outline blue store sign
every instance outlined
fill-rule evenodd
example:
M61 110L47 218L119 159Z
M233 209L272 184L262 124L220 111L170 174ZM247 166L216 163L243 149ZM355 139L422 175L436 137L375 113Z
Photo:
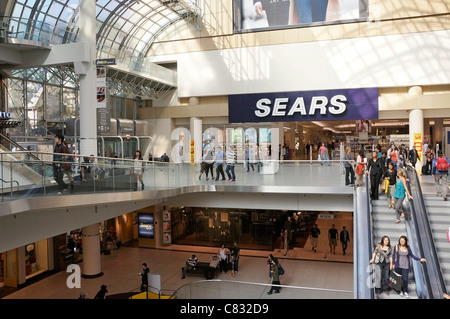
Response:
M228 99L229 109L229 123L281 122L296 121L326 121L345 120L378 119L378 88L363 88L361 89L325 90L294 92L265 93L253 94L230 95Z

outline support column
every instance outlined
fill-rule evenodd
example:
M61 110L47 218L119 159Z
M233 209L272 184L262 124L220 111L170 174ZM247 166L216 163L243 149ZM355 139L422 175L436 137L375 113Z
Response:
M91 31L96 29L96 9L95 0L84 0L80 2L80 27L79 40L87 46L89 52L88 61L80 61L74 63L76 73L80 75L80 154L85 155L93 154L97 157L97 137L96 84L96 70L95 66L96 52L96 33Z
M190 118L190 129L191 139L194 140L194 161L199 164L202 160L202 151L203 139L202 120L200 119L195 117L191 117L193 118Z
M417 164L418 163L421 167L423 158L422 158L424 134L424 121L423 110L419 109L415 109L410 112L409 117L409 149L413 149L413 145L416 145L416 149L418 153L419 157ZM422 95L423 93L421 86L414 86L409 89L408 94L411 95Z
M99 224L94 224L82 228L82 234L83 256L83 265L82 276L85 278L94 278L102 276L103 274L101 270L101 260L100 243L100 239Z
M441 142L442 142L443 126L443 118L435 118L434 121L433 138L433 149L436 150L436 145Z

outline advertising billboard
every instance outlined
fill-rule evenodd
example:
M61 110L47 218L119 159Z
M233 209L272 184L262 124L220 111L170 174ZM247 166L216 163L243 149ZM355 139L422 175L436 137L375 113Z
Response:
M153 213L139 213L138 216L138 237L141 238L149 238L153 239L154 237L154 217Z
M255 30L276 29L320 24L340 23L354 21L367 20L369 16L368 4L370 0L261 0L257 1L253 0L234 0L234 32L238 33Z

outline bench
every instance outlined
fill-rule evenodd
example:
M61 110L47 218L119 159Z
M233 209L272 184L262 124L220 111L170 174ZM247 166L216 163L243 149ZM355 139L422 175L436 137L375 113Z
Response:
M186 271L186 275L198 275L206 277L206 273L208 269L209 265L209 262L198 262L195 268L193 269L189 269ZM213 278L217 278L217 277L220 272L219 265L215 270L213 274ZM183 272L184 267L181 267L182 274Z

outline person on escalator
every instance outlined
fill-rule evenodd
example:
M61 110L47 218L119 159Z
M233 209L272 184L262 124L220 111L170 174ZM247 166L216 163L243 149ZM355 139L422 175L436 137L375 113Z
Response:
M392 256L392 249L389 236L384 235L381 239L374 251L371 260L368 262L375 265L375 283L376 299L379 299L379 295L384 291L386 295L390 295L389 276L389 271L391 266Z
M400 223L400 218L405 216L404 215L402 204L407 193L409 199L412 200L413 198L409 191L408 187L407 187L405 174L403 170L401 169L397 170L397 175L398 179L395 185L394 195L393 193L394 201L394 207L396 211L397 215L397 220L396 218L395 223Z
M418 257L413 254L411 249L408 244L408 240L406 236L402 235L399 239L398 244L396 244L393 250L392 260L390 268L395 270L396 273L401 274L402 278L402 286L400 296L403 297L409 298L408 290L408 286L409 272L411 269L411 258L422 263L426 262L426 259Z

